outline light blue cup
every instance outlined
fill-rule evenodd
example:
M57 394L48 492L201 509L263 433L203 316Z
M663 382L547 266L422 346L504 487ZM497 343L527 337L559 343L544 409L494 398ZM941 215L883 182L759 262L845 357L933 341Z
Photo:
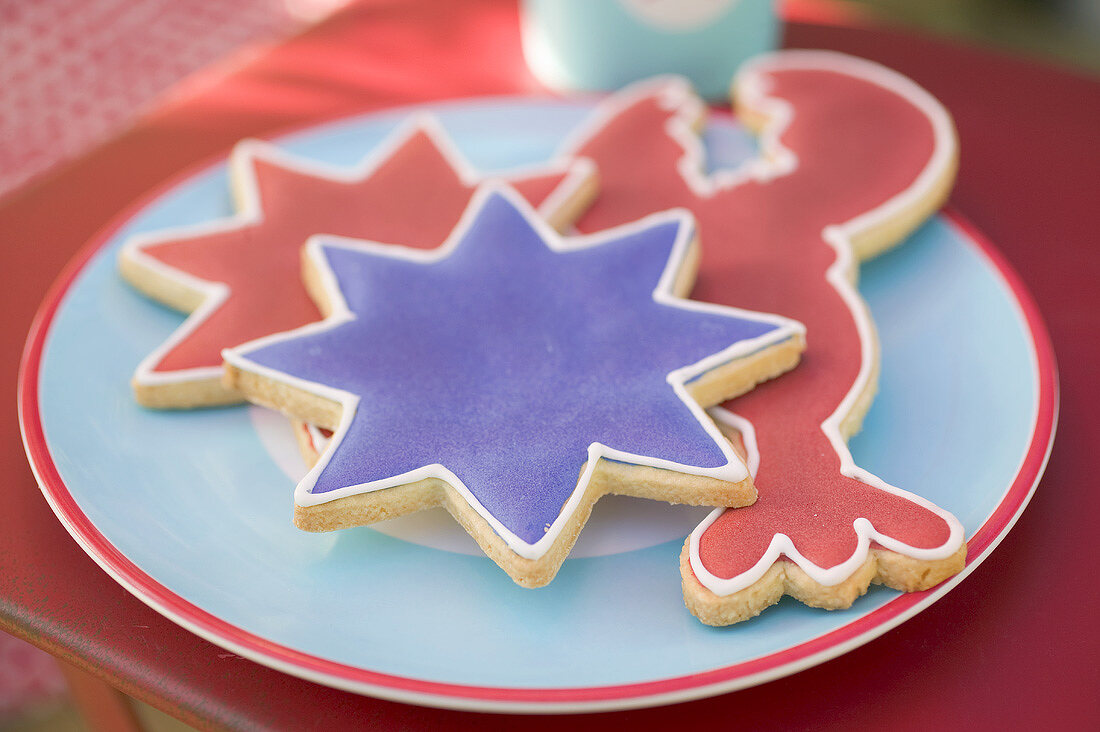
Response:
M559 90L611 90L642 78L662 73L677 73L689 77L703 96L717 100L726 99L735 69L747 58L774 49L780 35L774 0L524 0L522 11L523 48L528 65L537 78L546 85Z

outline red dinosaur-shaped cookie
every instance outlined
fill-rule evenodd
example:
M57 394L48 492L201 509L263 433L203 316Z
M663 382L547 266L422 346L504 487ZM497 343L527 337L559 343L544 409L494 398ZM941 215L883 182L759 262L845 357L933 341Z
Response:
M591 124L568 141L565 152L594 160L601 176L601 196L577 224L585 232L617 225L656 210L680 206L697 216L704 253L693 298L784 315L806 324L808 345L802 366L711 413L744 438L760 497L752 507L715 512L688 538L681 563L687 606L707 624L729 624L755 615L786 593L817 607L847 607L874 581L908 591L927 588L962 569L965 553L962 527L954 517L918 496L891 486L855 465L845 443L858 429L875 391L878 357L874 326L855 288L859 261L894 245L941 205L953 182L957 158L954 131L948 114L931 96L904 77L875 64L834 53L792 51L761 57L740 72L733 95L742 121L759 132L761 157L736 170L706 174L699 139L705 108L683 79L664 78L638 84L610 98L598 109Z

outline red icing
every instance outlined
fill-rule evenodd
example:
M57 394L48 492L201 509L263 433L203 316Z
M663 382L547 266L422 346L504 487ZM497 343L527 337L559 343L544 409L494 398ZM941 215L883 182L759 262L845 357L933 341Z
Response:
M858 540L851 524L858 517L869 518L878 531L915 547L941 547L950 535L947 522L921 506L840 474L840 460L821 428L852 387L860 367L860 339L852 313L824 274L837 257L834 249L822 239L823 227L847 222L908 188L933 155L933 128L923 112L897 94L858 78L823 70L770 71L770 95L790 102L795 115L781 142L799 158L796 171L765 182L750 180L707 197L695 195L676 168L685 151L665 129L671 113L660 106L657 93L640 99L611 118L576 151L595 162L601 176L601 195L577 226L586 232L626 222L657 210L678 206L689 208L699 220L703 257L693 298L793 317L807 325L808 348L798 369L725 405L754 424L761 461L756 480L760 500L751 507L725 512L702 536L699 553L704 566L716 576L730 578L756 565L777 532L787 534L805 557L822 567L833 567L851 556Z
M159 372L222 365L221 350L276 332L291 329L319 319L319 312L306 293L300 279L300 249L311 234L340 235L427 249L441 244L459 220L476 186L463 181L431 136L418 129L362 181L346 182L311 176L279 166L261 158L253 159L263 216L262 221L238 229L147 246L143 251L165 264L205 280L224 283L231 289L227 300L165 354L154 369ZM536 207L564 181L565 173L555 172L506 179Z

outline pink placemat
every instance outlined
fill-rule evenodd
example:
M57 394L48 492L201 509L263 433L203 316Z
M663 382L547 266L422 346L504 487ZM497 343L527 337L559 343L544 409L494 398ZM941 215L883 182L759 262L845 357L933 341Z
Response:
M243 53L251 45L280 38L299 25L282 0L233 0L229 3L207 0L0 0L0 196L18 187L62 161L70 159L125 128L179 80L210 63Z

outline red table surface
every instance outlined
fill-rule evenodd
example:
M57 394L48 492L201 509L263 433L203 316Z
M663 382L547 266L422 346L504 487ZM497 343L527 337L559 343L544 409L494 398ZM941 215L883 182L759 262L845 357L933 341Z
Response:
M964 582L931 608L862 648L803 673L735 693L681 705L612 714L525 718L434 710L362 697L302 681L229 654L169 622L123 590L82 553L50 512L27 466L12 408L3 421L3 458L10 475L0 519L0 627L104 678L121 689L195 725L289 729L442 726L481 730L523 723L530 729L583 728L647 721L668 726L715 723L747 728L882 726L890 728L1045 726L1100 729L1100 635L1095 620L1100 598L1092 564L1098 559L1100 494L1096 489L1097 378L1100 253L1100 83L1079 76L882 29L794 25L787 29L786 46L837 49L882 62L912 77L941 99L956 117L963 162L952 202L995 242L1032 291L1048 323L1059 360L1062 389L1060 426L1049 467L1031 504L1001 546ZM0 231L4 237L3 376L10 395L15 390L17 358L34 312L52 280L79 247L129 203L191 164L226 151L234 141L351 113L432 99L541 90L521 61L515 5L509 0L462 3L372 2L353 7L225 77L198 81L116 141L0 203Z

